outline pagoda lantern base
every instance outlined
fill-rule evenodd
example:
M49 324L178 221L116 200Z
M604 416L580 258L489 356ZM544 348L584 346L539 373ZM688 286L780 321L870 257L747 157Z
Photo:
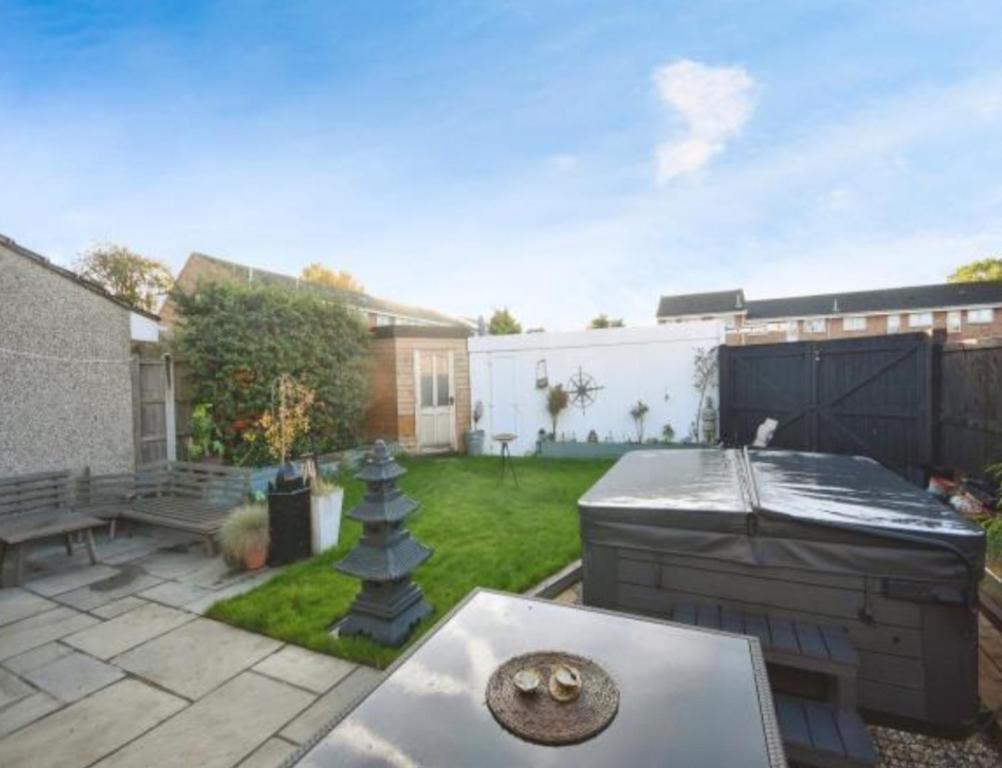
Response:
M421 590L408 579L392 582L363 582L362 589L353 603L347 616L337 627L338 636L364 635L381 644L397 648L404 643L414 626L432 611L431 605L424 600Z

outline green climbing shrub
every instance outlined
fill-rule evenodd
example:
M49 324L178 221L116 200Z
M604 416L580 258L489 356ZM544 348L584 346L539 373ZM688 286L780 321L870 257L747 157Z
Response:
M323 452L350 446L358 441L368 403L368 332L362 321L342 304L315 293L270 286L250 286L228 283L202 283L192 294L176 291L174 297L180 316L174 343L177 357L189 365L193 402L211 404L211 415L228 461L239 464L268 464L267 444L259 420L271 405L272 383L282 374L288 374L314 391L316 397L310 416L310 428L293 446L293 455L306 451Z

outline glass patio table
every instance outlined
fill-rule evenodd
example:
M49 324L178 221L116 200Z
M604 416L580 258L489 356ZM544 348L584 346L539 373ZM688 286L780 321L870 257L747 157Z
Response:
M391 668L385 680L344 716L326 727L288 761L300 768L450 767L579 766L659 766L769 768L786 765L758 639L654 620L476 589ZM486 687L494 670L512 656L540 650L574 653L599 663L619 686L619 712L606 729L584 742L566 746L546 746L524 741L497 723L486 703Z

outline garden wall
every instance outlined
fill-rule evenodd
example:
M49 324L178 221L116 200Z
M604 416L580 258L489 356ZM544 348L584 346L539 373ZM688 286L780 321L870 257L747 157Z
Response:
M469 343L472 404L482 400L485 413L479 427L488 433L487 450L496 453L499 447L489 437L505 431L518 435L512 449L516 455L535 451L538 429L552 430L546 407L547 387L562 384L573 396L574 382L585 377L593 401L583 408L573 400L558 419L557 434L583 442L591 429L597 431L600 440L625 441L638 439L630 410L641 399L650 409L646 417L645 438L661 436L663 426L670 423L678 440L688 436L691 423L696 420L700 396L693 384L695 358L699 349L709 350L722 343L724 324L711 321L638 328L614 328L583 331L471 337ZM707 391L717 403L716 385Z
M78 472L89 466L96 473L129 471L133 468L134 449L130 352L130 311L45 265L38 256L25 256L10 241L0 241L0 476L65 469Z

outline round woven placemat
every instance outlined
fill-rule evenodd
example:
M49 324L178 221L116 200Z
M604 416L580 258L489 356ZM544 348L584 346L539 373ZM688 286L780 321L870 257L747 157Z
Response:
M577 743L589 739L606 728L616 715L619 703L619 691L614 681L601 666L587 658L563 652L543 651L513 657L500 666L491 676L486 691L487 704L495 719L510 732L525 740L545 745L561 745ZM547 687L553 668L562 663L578 668L582 679L581 694L571 702L561 703L550 697ZM542 682L534 694L523 694L516 689L513 680L515 673L530 666L540 673Z

